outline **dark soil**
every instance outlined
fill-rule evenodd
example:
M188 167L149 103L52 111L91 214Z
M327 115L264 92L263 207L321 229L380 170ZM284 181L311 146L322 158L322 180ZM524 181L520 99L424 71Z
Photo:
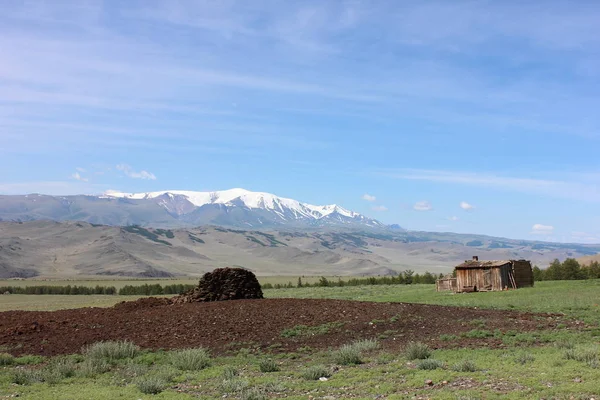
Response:
M434 348L462 346L503 346L502 340L494 338L462 338L457 341L439 341L440 334L457 335L476 329L526 332L542 329L554 329L561 323L571 326L570 320L557 315L400 303L378 303L335 300L272 299L176 304L167 299L146 298L133 302L124 302L110 308L86 308L48 312L14 311L0 313L0 346L14 355L30 354L51 355L81 352L82 347L98 341L115 340L130 340L144 348L163 349L198 347L203 346L211 349L214 354L230 353L246 347L257 347L271 351L293 351L306 346L317 349L325 349L365 338L379 338L384 348L399 349L411 341L424 341ZM299 325L316 326L337 321L327 333L309 336L282 337L282 331ZM485 321L485 327L478 327L481 321L470 322L476 319Z

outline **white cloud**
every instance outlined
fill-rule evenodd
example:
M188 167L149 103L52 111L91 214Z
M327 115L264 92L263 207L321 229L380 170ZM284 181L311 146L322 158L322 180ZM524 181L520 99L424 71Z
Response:
M460 218L456 216L453 216L446 218L450 221L458 221L459 219Z
M83 177L78 173L80 172L76 172L72 174L71 177L73 179L84 182L88 182L88 179Z
M142 170L138 172L134 171L132 167L126 164L120 164L116 166L116 169L122 172L127 176L131 178L138 179L155 180L157 179L155 175L154 174L144 170Z
M433 210L433 208L431 204L427 201L418 201L413 205L413 209L417 211L429 211Z
M372 209L374 211L387 211L388 209L388 208L382 205L378 205L380 206L373 206Z
M75 167L76 171L84 173L85 172L87 171L85 169L80 167L76 167L76 169Z
M368 194L364 194L362 197L362 199L367 201L372 202L376 201L376 197Z
M460 206L463 210L468 211L470 211L474 209L475 207L472 205L464 201L463 200L460 204Z
M538 224L534 224L532 228L531 234L545 235L549 235L553 234L554 230L554 227L549 225Z

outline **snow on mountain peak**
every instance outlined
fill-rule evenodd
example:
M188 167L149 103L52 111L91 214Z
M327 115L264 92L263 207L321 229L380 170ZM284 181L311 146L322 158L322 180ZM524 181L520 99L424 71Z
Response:
M236 188L227 190L210 192L204 192L173 190L141 193L124 193L116 191L108 191L104 193L105 197L136 199L152 199L160 196L168 195L172 200L174 196L183 196L196 207L200 207L209 204L222 204L230 206L236 205L241 202L243 206L253 209L262 209L272 211L279 215L282 219L286 219L285 213L291 213L295 219L306 218L318 220L336 213L343 217L352 218L365 218L361 215L343 208L335 204L322 206L313 205L302 203L292 199L284 198L268 193L262 192L253 192L240 188Z

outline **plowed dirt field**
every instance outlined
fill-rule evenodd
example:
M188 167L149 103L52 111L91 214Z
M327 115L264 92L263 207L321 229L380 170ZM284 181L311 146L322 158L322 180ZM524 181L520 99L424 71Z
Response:
M383 303L330 300L284 299L242 300L206 303L172 304L167 299L147 298L132 302L122 303L110 308L87 308L49 312L13 311L0 313L0 345L14 355L28 354L51 355L77 353L85 346L94 342L110 340L130 340L144 348L159 349L187 348L205 346L215 354L230 353L244 347L258 347L272 351L293 351L306 345L320 350L365 338L379 338L384 348L400 348L410 341L425 341L433 348L463 346L503 346L499 338L465 338L449 341L439 341L440 334L459 335L474 329L522 332L556 328L558 324L572 324L558 314L542 314L401 303ZM318 326L328 324L316 334L298 326ZM282 334L286 329L295 328L298 335Z

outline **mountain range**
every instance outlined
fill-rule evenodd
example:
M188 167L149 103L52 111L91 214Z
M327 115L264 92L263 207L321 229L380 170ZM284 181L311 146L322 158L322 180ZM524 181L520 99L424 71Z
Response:
M231 189L222 191L206 192L182 191L175 190L144 193L125 193L109 191L101 195L51 196L39 194L0 196L0 220L9 221L22 221L45 220L64 221L75 220L98 224L119 226L136 225L168 228L210 225L244 228L273 228L277 227L300 228L342 227L353 228L383 228L385 224L337 205L316 206L291 199L279 197L269 193L253 192L243 189Z
M483 259L510 259L525 258L544 268L555 258L592 256L600 252L600 245L571 244L516 240L478 235L408 231L396 224L387 226L378 221L336 205L316 206L262 192L251 192L240 188L215 192L165 191L142 193L124 193L112 191L100 195L54 196L35 194L0 197L0 278L24 277L119 276L148 277L198 276L219 266L239 265L264 275L371 275L391 274L408 269L423 272L427 270L433 273L450 272L455 265L476 255Z
M546 267L555 258L578 257L600 253L600 246L524 241L473 235L392 230L347 230L332 228L306 230L292 229L267 230L237 229L214 226L172 229L131 226L113 226L92 224L84 222L29 221L29 222L0 222L0 278L33 277L63 278L101 276L159 277L186 276L198 276L217 267L237 265L247 268L260 275L327 275L386 275L409 269L419 272L449 273L454 266L475 255L483 259L512 259L525 258L542 267Z

